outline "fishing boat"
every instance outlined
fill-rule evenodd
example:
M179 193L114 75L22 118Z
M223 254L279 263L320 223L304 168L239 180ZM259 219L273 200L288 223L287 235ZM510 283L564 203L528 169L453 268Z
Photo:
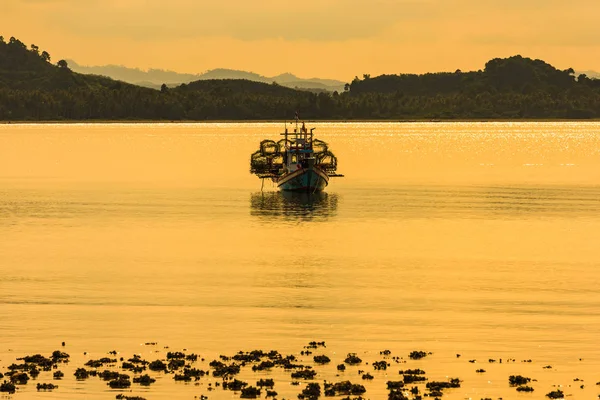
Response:
M251 155L250 166L250 172L262 179L271 179L281 191L312 193L323 191L329 183L329 178L344 176L337 173L337 159L324 142L313 137L313 132L316 128L307 129L304 122L300 124L297 117L294 124L292 121L293 131L287 127L289 123L285 122L285 130L281 134L284 138L276 142L272 140L263 140L260 144L260 148Z

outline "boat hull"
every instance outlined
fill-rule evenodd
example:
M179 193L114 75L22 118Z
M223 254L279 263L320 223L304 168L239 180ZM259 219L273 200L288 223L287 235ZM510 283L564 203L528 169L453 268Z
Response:
M323 191L328 184L329 178L327 174L317 167L311 167L305 169L301 168L291 173L286 174L277 179L277 185L280 190L292 192L304 192L313 193Z

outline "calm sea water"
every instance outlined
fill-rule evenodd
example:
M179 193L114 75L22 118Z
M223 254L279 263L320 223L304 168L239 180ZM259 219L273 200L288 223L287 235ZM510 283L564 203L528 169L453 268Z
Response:
M89 358L98 358L115 349L126 358L135 352L154 360L170 349L195 351L208 360L240 350L273 349L297 355L310 340L325 340L334 365L320 374L318 379L350 379L367 387L367 399L387 398L384 381L398 379L398 368L421 367L434 379L461 378L463 387L446 392L445 399L516 398L541 399L558 384L575 399L593 399L599 394L600 373L600 123L315 123L317 137L330 143L345 178L332 179L324 195L314 197L281 195L272 185L249 174L249 157L263 138L278 139L283 123L197 124L0 125L0 373L19 356L65 349L74 359L53 393L37 393L33 384L23 386L13 398L114 398L116 393L96 379L78 383L71 372ZM351 351L372 362L384 348L405 358L412 349L433 352L427 358L375 374L375 380L364 383L354 369L339 377L334 367ZM215 399L239 398L239 392L207 391L208 377L197 384L174 383L168 375L146 390L134 384L133 392L149 399L190 398L206 394ZM534 394L518 393L506 381L514 373L536 378ZM276 390L286 398L296 398L303 386L290 386L289 373L275 372ZM257 376L250 371L240 375L251 382ZM37 382L51 382L51 375L41 375ZM491 357L505 362L487 363Z

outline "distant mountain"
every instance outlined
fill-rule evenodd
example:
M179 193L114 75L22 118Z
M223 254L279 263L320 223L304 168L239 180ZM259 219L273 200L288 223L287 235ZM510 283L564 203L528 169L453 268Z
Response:
M142 86L157 89L164 83L171 88L181 84L200 80L223 79L244 79L256 82L269 83L275 82L286 87L319 92L321 91L340 92L344 90L345 82L336 80L315 78L307 79L300 78L290 73L281 74L274 77L267 77L251 72L221 68L210 70L201 74L186 74L167 70L155 69L144 70L116 65L94 66L83 66L72 60L67 60L70 67L73 71L84 74L103 75L118 80Z
M593 70L589 70L587 71L576 71L575 75L578 76L581 74L583 74L587 75L588 78L599 79L600 79L600 72L592 71Z

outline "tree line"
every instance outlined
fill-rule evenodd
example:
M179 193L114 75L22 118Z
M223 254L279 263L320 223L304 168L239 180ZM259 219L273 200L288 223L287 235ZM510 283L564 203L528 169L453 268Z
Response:
M27 46L14 37L6 41L0 35L0 121L88 120L277 120L289 118L297 112L305 118L342 120L361 119L496 119L600 118L600 81L583 75L575 76L573 69L560 70L542 61L517 56L489 61L483 70L467 72L385 75L374 77L364 75L347 84L343 92L317 93L246 80L203 80L168 89L165 84L160 90L147 89L101 76L78 74L70 70L64 59L52 65L50 54L34 45Z

